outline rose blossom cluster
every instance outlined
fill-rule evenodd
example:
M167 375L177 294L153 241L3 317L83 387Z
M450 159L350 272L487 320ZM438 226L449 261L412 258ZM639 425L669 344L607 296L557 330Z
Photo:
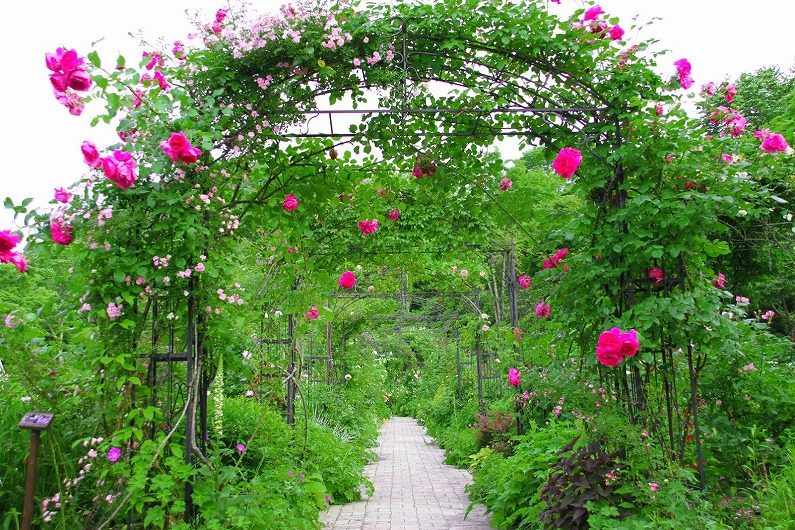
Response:
M625 357L634 357L639 349L639 342L636 330L632 329L624 333L619 327L615 327L607 331L602 332L598 340L596 351L596 356L599 362L609 367L614 367L621 363Z
M131 153L119 150L115 150L111 156L106 157L99 159L104 173L107 178L124 190L133 186L137 179L137 163L132 157ZM92 153L91 158L98 157L98 153L95 155ZM86 157L86 161L90 166L89 157Z
M53 87L56 99L66 107L72 115L80 115L84 107L83 99L72 91L84 92L88 91L92 84L92 79L88 72L83 68L84 58L79 57L75 49L69 50L59 47L54 54L50 53L45 54L46 67L51 71L50 80Z
M677 70L677 77L681 87L684 89L689 89L695 83L691 76L691 71L692 67L690 63L685 57L674 62Z
M311 308L305 313L305 317L310 320L316 320L319 318L319 314L318 307L316 306L311 306Z
M625 32L618 24L608 30L609 24L606 20L598 18L605 13L599 5L594 5L585 12L582 22L582 26L588 26L591 32L602 38L606 35L610 36L611 40L621 40Z
M379 223L378 219L374 219L370 220L366 219L358 222L358 226L360 230L363 235L368 236L376 232L379 227Z
M188 164L192 164L196 162L201 155L202 151L193 146L183 132L173 132L167 141L161 141L160 146L164 153L173 161L179 161Z
M51 237L54 242L59 245L66 246L70 244L73 240L73 228L69 226L61 219L55 218L50 221L50 225Z
M8 230L0 231L0 263L10 263L14 265L18 271L23 273L27 271L27 260L18 252L14 250L20 239L18 235Z
M569 248L562 248L555 252L553 256L544 260L542 267L543 269L547 269L556 268L569 253ZM564 269L567 270L567 266L564 265Z
M518 278L518 282L521 289L527 289L531 287L532 283L532 278L528 275L519 275Z

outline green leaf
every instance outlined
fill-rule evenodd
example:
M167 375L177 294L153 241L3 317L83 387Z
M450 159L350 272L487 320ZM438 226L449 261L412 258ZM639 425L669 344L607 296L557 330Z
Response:
M99 68L101 67L101 61L96 51L92 51L87 54L87 57L91 64L96 67Z

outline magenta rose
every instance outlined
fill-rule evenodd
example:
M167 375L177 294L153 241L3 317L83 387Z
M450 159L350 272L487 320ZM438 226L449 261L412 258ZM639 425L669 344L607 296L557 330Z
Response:
M657 267L652 267L647 272L647 277L651 280L657 285L662 284L664 277L663 270Z
M620 328L615 327L610 330L601 333L598 340L596 351L596 356L599 361L606 366L611 367L617 366L624 358L621 352L622 342L622 333Z
M530 276L526 275L520 275L518 278L518 282L521 289L526 289L530 288L532 283L532 279Z
M63 188L56 188L54 191L54 196L55 200L61 203L68 203L71 198L71 194Z
M8 230L0 231L0 254L11 252L15 246L19 243L20 237L16 234Z
M691 64L685 57L674 62L677 69L677 75L680 85L684 89L688 89L694 84L694 80L690 77L691 71Z
M521 383L520 377L521 373L518 369L514 368L510 368L508 372L508 381L511 386L516 387L520 385Z
M564 147L557 155L552 164L553 169L557 174L566 179L568 179L572 177L579 167L582 161L582 154L579 150L569 147Z
M785 139L781 134L774 133L770 133L765 135L760 148L767 153L773 154L779 152L785 152L789 146Z
M81 146L81 150L85 161L87 165L93 169L98 167L102 164L99 153L96 147L92 142L88 141L84 141Z
M623 356L628 357L634 357L639 349L639 343L636 330L632 329L620 335L621 344L620 351Z
M379 224L377 219L370 220L366 219L358 222L358 226L363 235L367 236L374 233L378 230Z
M352 289L356 284L356 278L355 274L351 271L344 271L338 281L339 286L345 289Z
M626 32L618 25L614 25L609 31L609 35L612 41L616 41L621 40Z
M551 308L549 304L545 304L541 302L536 306L535 311L539 318L547 318L550 316L550 312Z
M120 187L125 190L134 185L137 178L136 170L137 165L131 154L120 150L116 150L111 157L101 159L104 173L108 178Z
M395 222L400 216L400 212L397 208L393 208L387 211L387 217L390 221Z
M51 239L57 244L65 246L69 245L73 240L73 228L65 224L59 219L54 219L50 221Z
M287 194L282 204L282 208L287 212L291 212L297 209L299 205L298 199L295 195Z
M121 451L120 448L115 447L111 447L108 453L107 457L110 462L114 463L118 461L121 455Z

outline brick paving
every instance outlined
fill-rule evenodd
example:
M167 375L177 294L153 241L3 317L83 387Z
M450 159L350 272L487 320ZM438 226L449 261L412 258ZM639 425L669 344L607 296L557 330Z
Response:
M483 506L477 506L464 518L469 501L463 488L472 480L469 472L443 463L444 451L434 444L423 428L413 418L393 417L382 426L377 450L378 460L366 466L365 473L374 483L375 490L372 496L353 503L331 506L327 512L321 513L321 521L328 530L471 530L491 528L490 519Z

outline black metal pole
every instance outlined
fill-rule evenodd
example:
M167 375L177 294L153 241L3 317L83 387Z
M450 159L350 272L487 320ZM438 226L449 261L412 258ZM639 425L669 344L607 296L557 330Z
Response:
M184 457L186 464L190 465L192 461L192 445L195 435L194 412L196 404L192 397L197 394L192 387L192 384L199 384L198 380L194 381L193 376L194 365L196 361L195 354L195 341L194 337L195 333L194 294L188 297L186 351L186 378L187 406L186 415ZM190 522L194 516L194 507L192 501L192 485L190 480L186 480L184 488L185 506L185 518L186 522Z
M296 348L294 333L294 323L293 316L289 314L288 321L288 335L290 351L290 361L288 365L287 384L287 421L288 425L294 425L295 421L294 413L296 388L295 390Z
M480 340L480 335L476 331L475 339L476 357L477 377L478 397L479 409L482 415L486 413L483 392L483 375L482 356Z
M688 352L688 364L690 381L691 397L691 403L693 419L693 424L696 448L700 487L703 491L705 487L705 475L703 454L700 433L698 410L698 405L697 382L692 359L692 344L688 344L687 350Z

